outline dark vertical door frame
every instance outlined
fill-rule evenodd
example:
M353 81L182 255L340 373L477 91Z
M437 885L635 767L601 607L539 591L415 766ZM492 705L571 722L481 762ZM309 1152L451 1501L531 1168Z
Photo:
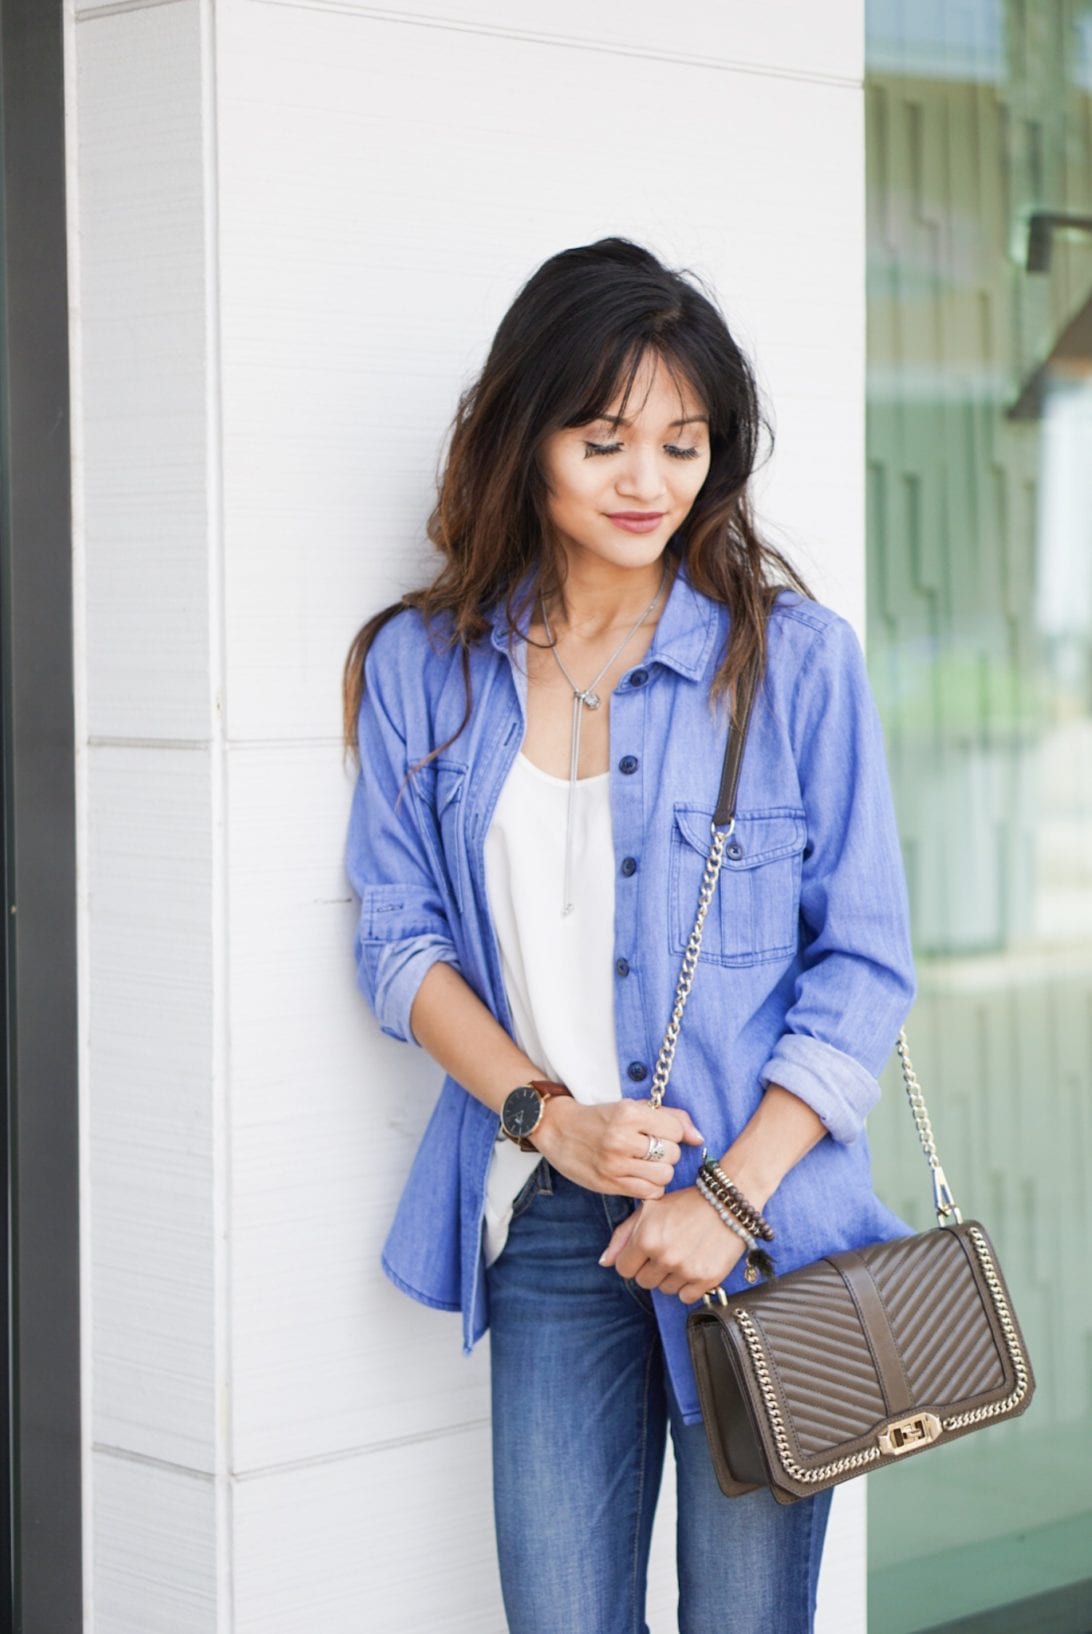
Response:
M82 1627L78 1056L68 328L66 249L63 7L59 0L0 0L0 710L5 934L0 943L3 964L5 1188L3 1282L7 1340L3 1352L5 1540L0 1625L21 1634L78 1634Z

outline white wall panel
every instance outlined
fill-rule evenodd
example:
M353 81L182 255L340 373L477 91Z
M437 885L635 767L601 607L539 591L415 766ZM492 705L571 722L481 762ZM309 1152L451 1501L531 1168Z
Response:
M517 287L549 253L615 231L633 235L709 278L763 373L784 432L770 486L769 510L818 557L831 552L850 588L861 543L860 485L863 334L860 306L844 297L861 279L860 96L854 88L534 44L524 39L411 27L359 13L248 3L228 10L221 38L219 116L224 397L224 501L227 536L228 726L232 739L329 736L337 730L339 663L361 617L421 576L429 553L422 543L436 456L457 397Z
M199 0L108 8L68 19L71 262L77 719L81 724L81 928L87 1196L82 1264L87 1285L86 1364L87 1629L99 1634L192 1634L217 1628L225 1558L216 1504L223 1499L223 1235L219 1201L225 1156L216 1052L220 943L215 924L217 884L214 621L210 454L209 309L205 12Z
M221 1593L214 1540L216 1535L216 1488L208 1477L95 1449L91 1469L94 1497L94 1611L84 1627L95 1634L211 1634L227 1625L217 1617Z
M864 1634L867 1627L867 1521L866 1488L869 1477L865 1476L837 1488L834 1493L819 1577L815 1634Z
M323 1463L261 1473L238 1483L234 1495L236 1616L233 1634L360 1634L366 1630L405 1634L502 1634L505 1626L496 1576L490 1489L476 1475L488 1460L489 1428L480 1424L443 1436L386 1447Z
M75 290L83 381L81 480L86 578L86 702L91 735L198 739L208 735L209 698L206 302L200 13L198 0L95 16L77 26L78 192L79 277Z
M210 887L209 761L207 752L109 746L91 750L88 783L90 939L89 1003L93 1427L96 1442L199 1469L213 1469L215 1396L214 1141L210 1041L212 994Z

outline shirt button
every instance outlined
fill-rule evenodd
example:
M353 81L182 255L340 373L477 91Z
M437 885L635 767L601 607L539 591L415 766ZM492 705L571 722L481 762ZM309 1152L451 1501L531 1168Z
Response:
M628 961L623 957L617 959L615 967L618 975L625 977L629 972L630 968Z
M732 840L726 848L726 853L728 857L734 860L741 858L743 854L743 850L742 846L738 840Z
M638 768L639 762L638 758L632 755L625 755L619 762L619 768L622 773L632 773Z
M648 680L648 670L641 668L637 668L630 674L630 684L633 686L641 686Z
M632 875L637 869L637 859L631 856L623 857L620 867L622 874L628 877Z
M627 1070L630 1079L638 1081L643 1080L647 1075L648 1071L647 1066L642 1062L636 1061L629 1063Z

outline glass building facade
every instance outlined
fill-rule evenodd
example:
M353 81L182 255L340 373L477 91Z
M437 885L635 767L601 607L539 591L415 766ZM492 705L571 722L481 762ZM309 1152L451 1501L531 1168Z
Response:
M945 1167L965 1218L981 1219L995 1242L1025 1334L1039 1389L1028 1413L869 1479L870 1627L887 1634L957 1626L961 1629L1088 1631L1092 1574L1092 704L1092 4L1068 0L868 0L866 90L868 225L868 659L888 745L911 899L920 991L906 1031ZM930 1184L893 1056L885 1070L884 1099L870 1121L878 1191L910 1220L932 1225Z

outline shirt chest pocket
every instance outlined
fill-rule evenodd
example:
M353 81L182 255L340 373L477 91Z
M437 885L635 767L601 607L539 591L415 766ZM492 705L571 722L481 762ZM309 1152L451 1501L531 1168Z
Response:
M790 957L797 949L802 856L807 837L804 811L789 806L737 812L734 831L725 844L721 869L703 926L700 959L726 965L743 966ZM674 953L684 952L697 916L700 888L712 837L712 811L678 802L674 803L669 866L669 932Z
M429 762L415 773L411 781L420 804L421 827L430 851L438 882L447 885L460 913L464 911L469 870L466 845L465 816L468 766L464 762L441 756Z

